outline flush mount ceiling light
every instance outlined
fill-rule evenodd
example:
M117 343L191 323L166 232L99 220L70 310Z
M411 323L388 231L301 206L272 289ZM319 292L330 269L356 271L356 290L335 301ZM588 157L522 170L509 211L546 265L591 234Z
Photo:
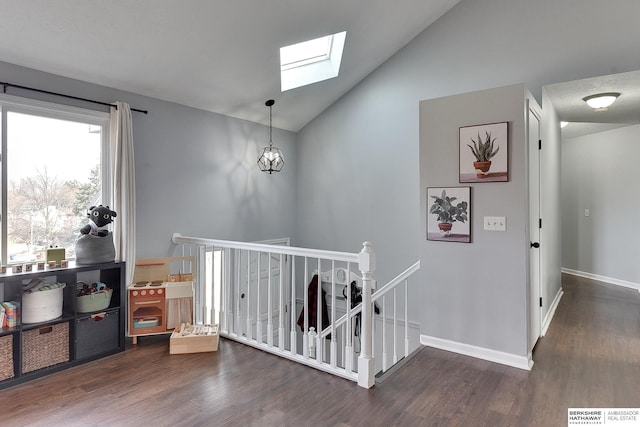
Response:
M271 174L276 172L280 172L284 165L284 159L282 153L278 148L273 146L272 139L272 107L276 102L273 100L266 100L265 105L269 107L270 120L269 121L269 146L262 149L257 162L261 171Z
M608 93L604 93L592 95L582 98L586 103L596 111L606 111L609 106L615 102L620 95L620 93L614 92L610 92Z

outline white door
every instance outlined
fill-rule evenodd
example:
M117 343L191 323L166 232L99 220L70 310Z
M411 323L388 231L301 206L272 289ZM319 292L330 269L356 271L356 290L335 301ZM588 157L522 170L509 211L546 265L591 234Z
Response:
M288 315L290 295L290 276L289 257L284 255L241 251L242 253L236 257L236 269L239 280L236 286L236 308L237 312L235 333L267 343L272 333L273 343L278 343L279 333L283 329L288 333L290 326L290 320ZM267 244L289 246L289 239L274 240L257 242ZM259 287L257 281L258 273L260 278ZM282 312L280 309L282 303Z
M527 101L528 119L528 143L529 165L529 237L530 241L529 314L529 333L528 350L530 354L541 334L541 316L540 265L540 254L542 249L540 239L540 223L541 219L540 210L540 151L539 147L540 121L539 115Z

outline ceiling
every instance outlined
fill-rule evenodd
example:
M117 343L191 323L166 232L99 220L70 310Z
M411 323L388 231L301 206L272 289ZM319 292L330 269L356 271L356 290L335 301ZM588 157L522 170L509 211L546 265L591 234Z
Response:
M570 138L640 123L640 71L629 72L579 80L545 86L545 93L554 106L560 120L570 122L562 131L562 138ZM617 92L621 93L616 102L609 107L607 111L595 111L582 100L585 96L606 92Z
M268 124L267 98L276 100L273 110L273 126L296 132L317 116L457 3L459 0L191 0L186 1L164 0L64 0L0 0L3 22L0 28L0 60L63 76L165 100L259 123ZM281 93L279 75L279 47L345 30L347 34L340 74L337 78ZM146 105L132 105L145 110Z

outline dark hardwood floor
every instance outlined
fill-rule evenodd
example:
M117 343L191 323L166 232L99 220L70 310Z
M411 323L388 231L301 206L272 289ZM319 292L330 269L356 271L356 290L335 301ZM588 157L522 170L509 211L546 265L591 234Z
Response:
M567 426L567 407L640 407L640 295L638 291L564 275L563 284L564 294L547 335L538 342L534 356L535 364L531 372L426 347L394 375L370 390L360 388L355 384L230 341L222 340L218 352L187 355L168 355L168 337L142 337L136 347L129 345L123 353L0 391L0 425L21 426L431 426Z

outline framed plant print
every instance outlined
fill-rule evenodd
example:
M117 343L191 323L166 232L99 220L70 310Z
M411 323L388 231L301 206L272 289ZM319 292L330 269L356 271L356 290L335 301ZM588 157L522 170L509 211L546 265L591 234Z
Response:
M471 212L470 187L429 187L427 190L427 240L471 243L470 221L471 219Z
M459 183L496 182L508 182L508 122L497 123L469 126L459 128Z

